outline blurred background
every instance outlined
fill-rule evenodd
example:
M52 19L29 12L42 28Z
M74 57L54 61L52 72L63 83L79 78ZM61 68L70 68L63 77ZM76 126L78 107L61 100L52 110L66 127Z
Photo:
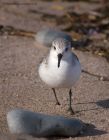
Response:
M107 0L39 0L41 1L35 0L0 0L0 34L5 34L26 36L30 37L35 34L39 30L42 28L46 27L57 28L61 30L65 31L71 34L72 38L76 40L83 40L83 42L81 42L81 48L78 49L82 49L86 51L90 51L95 54L100 55L106 58L107 59L109 59L109 48L108 44L109 34L109 1Z

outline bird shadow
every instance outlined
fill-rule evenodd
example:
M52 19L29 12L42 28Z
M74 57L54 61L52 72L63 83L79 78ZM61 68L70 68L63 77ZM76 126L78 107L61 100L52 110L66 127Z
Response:
M103 108L108 109L109 107L109 99L104 99L106 100L100 100L96 102L97 105Z
M85 109L77 111L75 111L75 114L78 114L82 112L92 111L96 110L100 110L100 108L96 108L98 107L95 108Z
M89 111L100 110L100 108L99 107L95 107L93 108L85 109L74 112L77 114L83 112ZM77 103L74 105L78 105L85 104L83 105L90 104L96 104L96 102L79 102L81 103Z
M80 104L81 105L81 104L96 104L98 106L102 107L102 108L108 109L109 108L109 99L99 100L94 102L82 102L82 103L78 103L74 105L79 105ZM100 109L100 108L91 109L91 110ZM87 110L82 110L82 111L87 111ZM90 109L89 110L90 110Z
M75 104L75 105L84 104L93 104L97 103L93 101L91 102L80 102Z

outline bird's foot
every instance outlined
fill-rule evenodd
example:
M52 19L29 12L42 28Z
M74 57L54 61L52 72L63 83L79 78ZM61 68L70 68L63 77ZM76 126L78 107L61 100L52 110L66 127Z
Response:
M59 103L57 100L56 105L61 105L60 102Z
M74 110L70 107L68 109L68 113L69 111L71 115L74 115L75 114Z

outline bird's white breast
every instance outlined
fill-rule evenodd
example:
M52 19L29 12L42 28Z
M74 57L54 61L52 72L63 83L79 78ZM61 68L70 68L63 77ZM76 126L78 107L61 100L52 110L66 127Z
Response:
M75 60L75 64L72 63L72 60L67 61L61 60L60 66L58 69L57 64L57 59L53 58L50 58L50 60L48 64L49 65L47 65L43 63L40 65L39 70L39 74L42 80L49 86L53 88L71 88L76 82L79 78L81 73L81 68L80 64L78 60Z

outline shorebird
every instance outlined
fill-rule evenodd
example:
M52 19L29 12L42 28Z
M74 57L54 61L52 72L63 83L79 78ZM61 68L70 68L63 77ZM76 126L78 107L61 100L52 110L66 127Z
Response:
M55 89L61 88L65 88L69 89L69 109L68 109L73 115L74 113L74 111L72 107L72 86L77 82L80 77L81 71L81 66L78 57L72 52L72 48L71 41L68 40L64 38L57 38L52 41L51 48L49 52L49 53L46 58L44 58L39 67L39 75L42 80L43 81L52 89L56 100L56 104L60 105L60 104L57 97Z

